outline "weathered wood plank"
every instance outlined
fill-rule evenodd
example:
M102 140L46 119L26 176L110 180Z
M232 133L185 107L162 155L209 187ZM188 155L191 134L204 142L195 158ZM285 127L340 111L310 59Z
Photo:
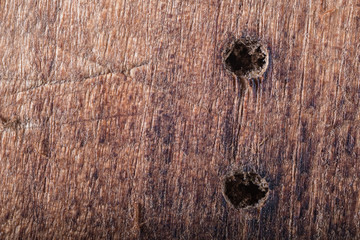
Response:
M156 0L50 1L22 1L0 1L0 220L0 238L12 239L35 238L195 239L243 239L334 238L355 239L360 235L359 157L360 101L359 63L360 7L356 0L342 1L328 0L292 1L278 0L262 1L256 0L204 1ZM258 39L268 48L270 56L268 69L263 78L246 82L247 89L243 92L234 76L224 67L222 54L227 43L245 36ZM232 170L256 171L269 185L267 200L257 208L235 209L223 197L223 180Z

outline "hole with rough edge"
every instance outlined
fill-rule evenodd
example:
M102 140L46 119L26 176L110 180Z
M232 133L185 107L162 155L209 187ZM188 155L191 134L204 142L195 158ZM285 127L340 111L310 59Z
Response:
M268 53L267 48L262 45L259 41L247 39L243 38L245 39L236 40L232 42L228 48L224 52L223 56L226 69L227 69L239 77L248 79L253 78L261 77L267 69L268 63Z
M256 207L262 205L265 201L267 197L268 193L268 183L257 174L250 172L236 172L230 176L226 177L224 184L224 196L227 201L232 204L235 208L240 209L238 208Z

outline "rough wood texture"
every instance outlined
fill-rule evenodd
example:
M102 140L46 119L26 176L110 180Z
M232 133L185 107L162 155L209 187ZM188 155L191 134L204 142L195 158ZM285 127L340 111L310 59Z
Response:
M106 0L102 1L0 0L0 194L0 238L15 239L66 239L271 239L276 238L353 239L360 237L360 135L360 66L360 4L355 0L271 0L267 1L257 0ZM221 53L228 40L249 35L259 39L269 47L270 63L264 78L253 82L242 96L233 77L223 66ZM236 210L223 199L221 179L234 168L255 171L269 182L269 197L261 208Z

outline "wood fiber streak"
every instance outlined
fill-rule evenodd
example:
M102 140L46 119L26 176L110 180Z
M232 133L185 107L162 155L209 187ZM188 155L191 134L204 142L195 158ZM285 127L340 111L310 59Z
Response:
M353 239L360 238L360 41L360 4L355 0L227 0L101 0L97 1L77 0L0 1L0 239ZM264 76L242 93L235 79L224 67L221 53L227 41L245 36L257 38L270 50L270 64ZM268 199L261 208L236 210L225 201L222 192L222 180L229 172L238 169L256 172L269 183Z

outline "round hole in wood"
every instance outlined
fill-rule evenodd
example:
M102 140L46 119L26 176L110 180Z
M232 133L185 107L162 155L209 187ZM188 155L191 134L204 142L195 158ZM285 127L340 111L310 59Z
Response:
M238 171L225 178L224 182L223 191L224 196L227 201L237 209L251 207L256 207L260 206L264 203L267 198L268 192L269 187L267 182L257 174L252 172L244 172Z
M261 77L267 69L269 58L268 49L257 40L253 40L246 38L242 39L234 40L225 50L223 54L224 63L226 68L227 69L234 74L239 77L248 79L253 78Z

